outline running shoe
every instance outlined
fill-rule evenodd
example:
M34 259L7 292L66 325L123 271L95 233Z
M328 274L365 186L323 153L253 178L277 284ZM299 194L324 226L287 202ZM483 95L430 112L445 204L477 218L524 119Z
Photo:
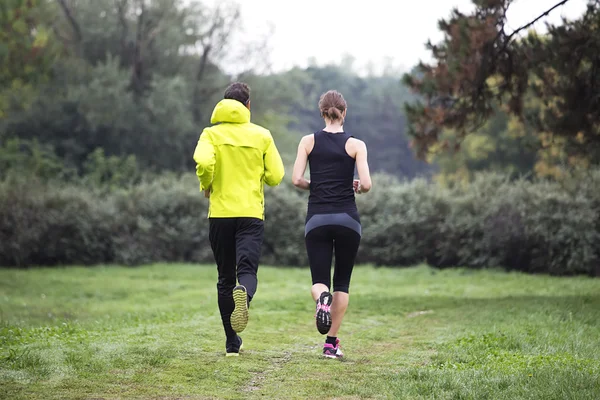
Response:
M239 356L239 353L243 346L243 342L240 336L236 334L236 337L234 341L230 342L226 342L226 357L230 357L232 356L236 357Z
M343 353L339 344L340 343L339 339L336 339L336 344L335 346L331 344L327 343L324 344L323 351L323 356L327 358L343 358Z
M248 322L248 301L246 289L243 285L237 285L233 290L233 297L235 306L230 318L231 325L233 330L237 333L241 333L246 327Z
M322 334L328 333L332 323L331 314L332 294L329 292L322 292L317 302L316 307L316 311L315 316L316 320L316 324L318 331Z

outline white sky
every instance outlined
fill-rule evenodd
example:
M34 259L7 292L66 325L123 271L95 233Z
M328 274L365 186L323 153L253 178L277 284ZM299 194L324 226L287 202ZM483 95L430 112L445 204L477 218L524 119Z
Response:
M306 0L299 1L280 0L238 0L241 7L246 39L258 38L268 31L269 24L273 24L274 32L270 39L270 58L274 70L287 69L294 66L306 66L310 58L314 57L319 65L339 62L345 54L355 58L355 65L360 68L370 62L375 66L376 72L380 71L387 58L397 68L405 70L410 68L421 60L429 60L429 54L423 45L429 39L436 43L442 37L437 27L438 20L448 17L453 6L466 13L472 8L471 0ZM560 0L516 0L509 10L508 22L510 28L516 28L531 20ZM587 0L571 0L566 5L554 10L550 16L535 26L539 31L544 29L544 21L559 22L561 17L578 18L585 10ZM206 5L222 4L224 0L203 0Z

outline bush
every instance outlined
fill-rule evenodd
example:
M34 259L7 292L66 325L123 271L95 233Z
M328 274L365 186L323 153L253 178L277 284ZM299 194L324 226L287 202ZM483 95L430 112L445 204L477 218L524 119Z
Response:
M363 236L357 262L377 265L404 266L424 262L439 268L458 266L481 268L502 266L507 269L559 275L584 274L600 276L600 182L600 171L593 171L564 182L547 182L509 181L498 174L481 174L468 186L447 188L421 180L403 183L384 175L374 176L375 185L371 193L357 197L363 228ZM84 186L70 185L54 186L33 181L7 180L0 184L0 265L9 266L115 263L131 265L155 262L182 262L213 263L208 236L207 201L199 192L195 175L180 177L167 176L116 191L87 190ZM265 235L262 262L281 266L307 266L303 235L307 201L306 192L298 191L286 181L279 187L266 189Z
M308 263L304 241L304 226L306 213L307 197L286 181L278 187L266 188L265 195L265 235L262 261L271 265L304 266Z
M182 178L160 178L152 182L141 184L130 189L118 191L112 197L119 216L119 220L112 235L115 251L115 263L130 265L163 261L182 262L212 262L213 260L208 239L207 209L208 201L198 191L198 184L194 177L187 176Z
M430 250L435 248L438 235L437 231L444 217L448 212L448 199L444 198L442 190L429 184L423 180L416 180L409 183L401 184L395 179L382 175L372 177L375 183L372 192L364 195L357 196L357 202L361 216L361 223L363 227L363 235L358 256L358 262L366 262L382 265L413 265L417 263L428 261Z
M6 181L0 185L0 265L16 266L70 264L93 264L110 262L114 259L111 236L116 218L115 211L110 203L103 203L91 192L79 190L75 187L57 187L32 180L26 182Z
M553 274L572 274L585 273L599 275L600 252L598 223L600 209L594 201L598 194L583 194L578 190L568 190L557 183L539 182L533 184L525 181L509 182L498 175L480 175L466 190L455 190L448 194L453 203L449 213L440 228L443 246L437 249L438 253L454 260L453 264L477 268L489 266L501 266L511 269L529 272L547 272Z

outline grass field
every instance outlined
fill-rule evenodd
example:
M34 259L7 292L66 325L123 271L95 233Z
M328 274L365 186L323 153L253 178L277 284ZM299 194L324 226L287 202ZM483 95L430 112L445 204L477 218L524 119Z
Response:
M313 319L314 306L309 294L309 274L307 269L281 269L260 267L258 292L251 309L251 319L243 336L245 349L239 358L224 358L224 339L216 302L216 268L185 265L157 265L138 268L107 267L29 270L0 270L0 399L108 399L131 398L168 399L285 399L289 398L332 399L600 399L600 279L580 278L556 278L490 271L447 270L438 271L423 267L400 269L357 268L352 279L350 307L340 335L346 358L342 361L320 358L323 338L316 330Z

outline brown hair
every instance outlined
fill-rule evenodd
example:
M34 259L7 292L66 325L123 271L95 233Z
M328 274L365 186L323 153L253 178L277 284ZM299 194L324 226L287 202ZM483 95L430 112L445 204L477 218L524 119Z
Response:
M230 84L225 91L224 95L224 99L231 99L236 100L240 102L246 106L250 98L250 89L248 85L242 82L235 82Z
M320 111L322 116L332 121L343 120L342 114L347 109L347 104L342 94L335 90L329 90L320 97L319 106Z

